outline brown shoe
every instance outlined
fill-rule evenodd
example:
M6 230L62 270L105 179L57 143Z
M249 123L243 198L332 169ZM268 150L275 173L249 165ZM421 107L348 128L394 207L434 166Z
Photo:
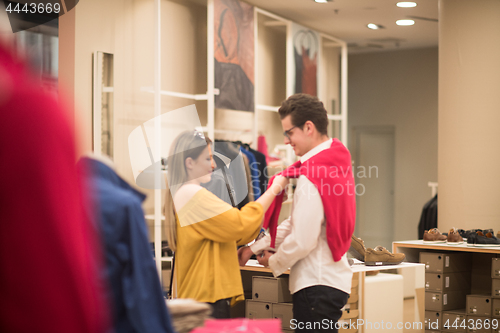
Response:
M374 249L370 248L366 249L365 258L365 265L369 266L390 265L395 265L401 263L405 258L405 254L399 253L394 254L390 252L382 246L378 246Z
M452 228L448 233L447 240L447 244L450 245L458 245L464 243L464 241L462 237L459 234L456 228Z
M445 243L447 239L447 236L441 234L441 232L436 228L434 228L429 230L424 231L423 240L424 243Z
M364 242L363 240L352 235L351 240L351 244L349 249L348 252L351 256L361 261L365 261L365 250Z

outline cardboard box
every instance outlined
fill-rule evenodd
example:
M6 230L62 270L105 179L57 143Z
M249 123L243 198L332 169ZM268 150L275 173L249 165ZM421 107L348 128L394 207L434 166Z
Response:
M263 302L278 303L283 303L292 302L292 296L289 290L288 278L278 278L270 277L254 276L252 280L252 299Z
M470 271L471 267L471 253L440 253L424 252L420 252L419 256L420 262L425 264L425 272L440 273L448 273L455 272Z
M497 298L492 300L492 317L500 318L500 298ZM500 326L500 322L499 320L499 324Z
M473 261L471 273L471 294L485 294L483 295L491 294L491 285L492 281L491 274L492 268L491 270L492 259L494 256L494 254L488 253L473 253Z
M441 329L442 317L442 312L432 311L425 311L424 328L426 331L429 330L438 331Z
M490 317L482 316L474 316L468 315L467 318L467 332L474 333L492 333L492 320Z
M467 321L465 308L460 310L443 311L442 328L443 331L458 332L465 332L467 328Z
M500 297L500 279L492 279L492 294L491 292L492 297Z
M467 315L477 316L492 317L492 300L491 296L487 295L467 295L467 305L466 307Z
M425 309L431 311L443 311L461 309L465 307L466 303L466 299L467 291L458 290L460 291L451 291L443 293L441 292L435 292L429 291L425 292Z
M281 326L283 330L292 330L290 327L290 322L293 318L293 304L291 303L277 303L272 305L272 314L273 318L280 319L281 321Z
M425 273L425 291L439 291L444 292L458 290L470 290L470 280L471 282L470 272L457 272L453 273Z
M246 302L245 317L251 319L268 319L273 318L272 313L272 303L261 302L257 301L249 300L244 301Z
M491 277L494 278L500 278L500 258L492 258L492 264Z

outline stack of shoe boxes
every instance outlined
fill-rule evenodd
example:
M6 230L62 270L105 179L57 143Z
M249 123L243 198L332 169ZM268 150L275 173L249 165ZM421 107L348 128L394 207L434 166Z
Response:
M277 318L281 319L282 327L283 332L294 332L290 327L290 322L293 318L292 303L292 296L289 291L288 277L280 277L276 278L272 277L257 276L253 276L252 281L252 300L246 300L246 318L254 319L273 318Z
M500 258L492 258L492 268L491 272L492 282L492 333L500 333Z
M288 277L281 277L277 278L262 276L252 276L252 299L246 300L245 307L245 318L256 319L276 318L281 320L283 332L293 332L290 326L293 315L292 296L289 291ZM340 331L344 333L355 333L358 331L352 329L352 325L348 325L352 322L356 322L359 317L358 301L359 297L358 291L359 279L359 273L355 273L353 276L351 292L349 296L348 302L343 309L343 314L339 322Z
M467 314L467 324L468 332L481 333L487 333L498 332L499 321L497 318L493 318L494 314L494 290L496 283L494 282L495 263L497 258L492 258L485 255L476 255L474 261L471 275L473 281L471 289L471 294L467 296L467 304L466 308Z
M445 317L448 319L465 316L465 311L459 309L464 309L466 304L466 295L470 292L471 284L471 255L468 253L444 253L420 252L420 262L425 264L425 328L428 332L444 330ZM451 329L457 332L466 332L459 328L455 329Z

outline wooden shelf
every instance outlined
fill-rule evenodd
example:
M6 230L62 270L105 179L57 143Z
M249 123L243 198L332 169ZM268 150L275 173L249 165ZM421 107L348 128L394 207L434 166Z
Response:
M458 245L449 245L445 243L426 244L421 240L410 240L412 241L407 241L393 242L393 253L402 252L397 250L400 248L409 248L427 250L455 251L467 252L484 253L491 253L500 254L500 247L477 247L469 246L465 243Z

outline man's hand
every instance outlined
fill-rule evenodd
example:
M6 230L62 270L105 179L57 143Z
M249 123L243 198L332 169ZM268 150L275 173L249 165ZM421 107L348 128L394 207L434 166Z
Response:
M264 267L268 267L269 265L269 258L275 253L266 250L262 252L262 254L257 256L257 261L258 259L259 264L263 265Z
M238 255L239 265L241 266L245 266L247 262L253 254L249 246L242 246L238 251Z

